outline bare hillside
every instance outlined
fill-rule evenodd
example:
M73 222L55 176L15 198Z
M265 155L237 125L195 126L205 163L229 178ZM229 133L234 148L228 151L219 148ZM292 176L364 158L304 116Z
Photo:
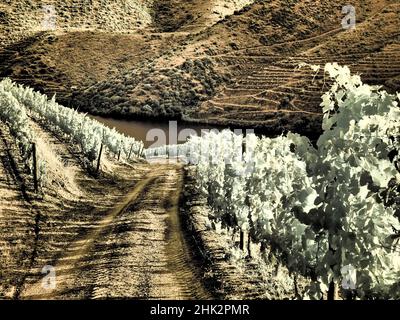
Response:
M151 13L152 0L116 0L112 1L96 0L69 0L65 1L57 0L29 0L11 1L5 0L0 6L0 29L1 33L0 38L1 42L6 44L13 40L23 38L41 31L51 29L51 23L54 16L56 16L56 28L58 31L65 30L84 29L109 31L113 32L118 31L130 31L150 25L152 20Z
M39 1L22 1L2 5L0 11L2 34L10 43L0 50L0 74L36 88L50 95L55 93L61 103L97 114L136 118L141 117L182 118L191 121L240 126L254 126L273 132L289 129L313 132L319 127L320 112L319 103L324 79L307 70L295 70L300 62L319 64L334 62L350 65L355 72L359 72L365 82L384 84L389 91L399 90L400 60L398 52L400 21L399 2L390 0L360 0L355 3L357 24L355 29L346 30L341 27L343 2L339 1L280 0L262 1L239 0L213 1L193 1L161 0L157 1L122 1L118 2L94 1L86 10L75 10L79 0L62 5L53 1L60 15L56 30L45 31L37 27L40 23L40 15L33 15L43 3ZM22 17L10 33L10 25L17 19L13 12L22 12ZM11 41L10 34L24 34L16 41Z
M174 32L178 31L183 32L198 32L208 27L239 10L256 1L252 0L206 0L202 1L190 0L186 1L176 0L160 0L158 1L154 1L153 20L153 24L156 29L162 32Z

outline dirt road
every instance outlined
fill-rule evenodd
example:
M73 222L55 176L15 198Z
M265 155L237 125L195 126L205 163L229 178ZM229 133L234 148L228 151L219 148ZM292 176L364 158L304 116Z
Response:
M149 173L141 179L121 203L117 204L84 235L71 243L55 264L55 289L44 289L42 279L33 284L27 286L20 296L23 299L76 299L89 298L94 299L113 298L160 299L205 299L212 298L202 284L190 248L186 242L179 215L179 201L183 180L182 168L178 165L168 164L152 164Z

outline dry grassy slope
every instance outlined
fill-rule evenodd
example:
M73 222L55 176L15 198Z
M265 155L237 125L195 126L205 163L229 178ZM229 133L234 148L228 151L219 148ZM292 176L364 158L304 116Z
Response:
M392 2L375 1L370 3L364 17L359 17L356 29L351 31L335 30L335 26L327 23L328 32L316 37L311 34L302 40L291 39L275 44L271 43L265 46L251 45L246 48L241 47L233 53L216 51L214 57L222 65L234 74L233 83L227 85L212 98L203 103L193 116L212 122L241 125L258 125L268 127L275 131L286 129L311 132L319 125L320 97L324 82L321 75L313 81L314 75L310 70L295 71L296 66L301 62L320 64L336 61L350 66L353 72L360 73L363 80L368 83L386 85L386 89L390 91L399 90L400 58L399 48L400 40L400 5ZM311 119L315 119L317 123L306 129Z
M341 29L342 1L332 1L328 2L275 0L271 1L259 1L226 18L200 33L189 35L181 46L177 46L139 70L128 70L123 76L111 77L106 81L90 87L75 103L82 102L89 110L115 114L130 115L152 114L172 116L183 115L196 121L243 126L258 126L275 132L287 129L313 132L319 125L319 106L322 84L310 82L313 76L309 71L293 72L299 61L322 62L337 61L353 65L357 63L371 65L369 56L383 50L385 46L398 41L399 17L396 1L373 0L356 2L358 27L355 32ZM391 77L399 74L396 63L400 59L394 50L389 48L391 65L379 66L372 72L365 72L366 68L354 69L363 72L363 78L369 82L397 83ZM134 84L134 90L126 90L127 95L110 96L97 94L106 90L113 92L113 88L125 83ZM120 99L120 104L113 103L113 99Z
M159 0L154 2L153 20L153 24L156 29L164 32L185 31L196 32L208 27L221 20L227 16L232 14L237 10L241 9L245 6L254 2L256 0L202 0L204 1L190 0L183 1L181 0Z
M82 0L62 2L58 1L24 1L20 0L0 5L0 43L3 38L3 44L9 44L4 50L0 44L0 76L9 76L19 82L30 85L50 95L57 93L61 102L68 105L70 100L75 94L75 89L79 91L97 82L104 81L111 76L118 76L124 71L133 67L140 69L140 64L144 64L174 47L181 45L182 41L188 34L202 29L254 0L222 0L194 1L168 1L164 0L152 1L100 1ZM57 15L57 31L44 31L40 23L45 15L42 9L44 4L54 4ZM102 93L113 98L113 104L124 91L131 89L131 83L122 88L120 84ZM178 28L174 25L177 20L180 28L185 30L162 34L163 28L170 30ZM138 32L139 25L148 27ZM186 19L189 14L194 19Z
M47 179L43 190L44 196L34 194L32 176L26 172L24 162L19 155L19 150L5 123L0 122L0 271L0 299L18 298L24 285L32 277L41 277L41 270L43 266L51 264L65 251L65 247L78 236L91 229L96 220L101 219L102 215L122 199L135 183L143 177L142 165L138 165L135 169L130 165L122 165L114 168L115 176L107 173L96 179L88 175L87 171L82 168L79 151L58 136L46 130L36 123L31 123L35 136L44 141L40 146L48 148L63 164L58 163L56 175L50 162L47 166ZM79 186L79 190L70 190L68 180L73 180ZM63 175L68 174L68 179L59 180L59 174Z
M132 60L132 56L140 56L139 51L144 47L139 44L146 42L137 34L137 30L148 26L152 23L151 11L153 0L69 0L65 1L57 0L25 0L11 1L7 0L0 4L0 63L2 76L8 75L22 83L29 84L50 94L57 92L71 92L71 87L84 85L79 81L83 78L85 86L92 81L103 80L105 75L119 68L124 68L124 62L129 61L133 64L137 62ZM44 10L46 5L53 5L56 15L56 31L49 31L43 26L43 22L50 14ZM131 37L121 35L129 32L134 33ZM44 36L51 34L49 38Z
M1 73L50 94L56 93L60 102L96 113L136 117L143 116L184 117L197 121L248 126L255 125L275 131L286 129L303 130L312 119L319 119L320 82L311 83L312 74L306 71L293 73L293 69L300 60L321 63L335 61L351 64L367 81L384 83L392 90L398 89L399 78L397 49L399 24L398 0L360 0L355 2L358 23L356 31L346 31L340 28L342 1L281 0L259 1L238 0L210 1L157 0L151 2L148 26L137 33L126 34L116 33L116 28L106 24L101 31L67 30L41 34L17 44L0 53L7 61L0 69ZM88 21L99 20L100 14L91 16ZM118 24L118 17L112 20ZM308 128L313 131L315 126Z
M152 0L65 0L20 0L16 1L4 0L0 7L0 44L9 42L44 29L42 23L47 14L44 6L49 5L53 5L57 16L57 30L86 29L114 31L124 31L135 30L149 25L152 21L151 14Z
M337 21L338 14L337 5L329 5L311 6L311 12L290 12L287 1L271 1L269 2L259 2L238 12L233 16L228 17L220 23L209 28L199 34L189 35L182 46L176 47L140 70L129 70L124 76L112 77L105 82L96 85L88 89L84 96L80 96L74 103L82 102L90 111L107 110L113 113L132 114L132 115L153 113L170 116L180 116L184 110L198 106L202 101L206 101L217 92L219 87L229 79L229 74L222 64L216 63L215 59L211 60L207 57L215 52L232 51L241 47L257 45L263 47L266 41L275 42L284 41L291 38L304 37L310 34L316 34L329 26L329 21ZM111 96L97 96L103 89L117 87L122 81L135 84L134 90L128 90L128 96L121 102L120 106L113 104ZM313 17L320 16L317 23ZM280 12L277 8L281 8L285 13ZM92 99L95 92L97 97Z
M222 20L207 31L199 35L195 40L201 43L203 41L210 45L206 47L208 53L210 51L218 53L232 52L232 49L242 49L262 45L266 46L285 41L293 41L307 38L311 35L317 35L329 30L336 29L340 29L341 25L343 1L335 0L329 1L315 0L272 0L268 1L258 0L254 5L245 7L234 15ZM351 3L355 6L357 15L357 22L361 21L389 3L395 3L398 1L384 0L358 0Z
M126 70L146 61L152 57L160 55L170 47L181 41L182 37L174 34L160 35L107 33L88 31L72 31L60 34L46 33L36 35L33 41L28 41L28 45L19 43L8 48L2 55L7 56L2 67L2 76L9 76L17 81L34 87L51 95L55 93L62 102L67 104L69 97L74 95L76 90L80 91L87 86L101 81L105 81L112 76L117 76Z

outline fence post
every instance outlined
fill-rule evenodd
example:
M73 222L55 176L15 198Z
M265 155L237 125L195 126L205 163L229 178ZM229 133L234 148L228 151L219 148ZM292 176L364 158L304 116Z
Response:
M34 189L36 193L39 191L38 184L38 179L37 162L37 153L36 144L34 143L32 143L32 147L33 165L33 175L34 185Z
M244 155L246 151L246 146L245 135L243 136L242 145L242 161L244 161ZM244 250L244 233L241 229L240 231L240 249L243 250ZM247 198L247 195L246 196Z
M121 150L119 150L118 155L118 161L120 161Z
M129 160L130 160L131 154L133 150L134 144L133 142L132 144L129 152L128 159Z
M241 250L244 250L244 233L241 229L240 232L240 237L239 246Z
M142 146L139 146L138 149L137 153L137 157L140 158L141 156L142 150Z
M96 170L96 173L98 173L100 168L101 159L103 148L103 143L101 143L101 145L98 158Z
M248 253L248 257L250 258L252 257L251 250L251 234L249 229L248 236L247 249Z
M266 249L266 245L264 241L263 240L260 244L260 253L263 254L265 253Z
M251 233L253 225L252 226L252 221L250 211L250 204L249 191L248 193L249 187L248 182L246 182L246 189L245 204L249 209L248 219L250 228L249 227L248 234L247 245L248 257L252 258L251 257ZM246 151L247 146L246 139L246 131L243 135L242 146L242 159L243 163L245 161L245 157L244 156L247 150Z
M191 162L191 158L192 154L190 146L188 147L187 156L187 162L190 166Z

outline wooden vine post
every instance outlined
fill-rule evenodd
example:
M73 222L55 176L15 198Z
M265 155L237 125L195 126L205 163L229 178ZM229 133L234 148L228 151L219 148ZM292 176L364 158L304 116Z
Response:
M248 236L247 249L248 253L248 257L250 258L252 257L251 250L251 244L252 242L250 230L249 229Z
M249 187L247 183L246 184L246 189L245 204L249 209L248 219L249 223L249 228L247 238L247 249L248 255L251 259L251 244L252 240L251 235L251 230L252 226L251 221L252 221L250 211L250 204L249 193L248 191ZM245 155L247 147L246 142L246 133L243 134L242 147L242 161L246 160L245 159Z
M143 151L143 147L141 146L139 146L137 153L138 151L137 156L139 159L142 155Z
M240 232L240 237L239 244L240 250L242 250L243 252L244 248L244 233L241 229Z
M133 150L134 144L135 143L132 143L128 156L128 159L129 161Z
M99 153L97 162L96 173L98 173L100 168L101 160L102 153L103 149L103 143L101 143L101 145Z
M96 172L97 173L99 173L100 168L101 160L103 149L103 145L105 134L105 129L103 129L103 133L101 143L100 149L97 161Z
M123 147L123 141L121 140L119 145L120 147L119 148L117 160L120 161L121 154Z
M327 300L337 300L338 298L338 285L335 283L334 279L332 279L329 285L327 296ZM329 251L330 251L332 255L334 255L336 251L334 250L330 244L329 245ZM330 265L332 271L335 266L334 263L333 265Z
M36 143L32 143L32 148L33 166L33 175L34 189L37 194L39 190L38 180L38 176L37 159L37 152Z

